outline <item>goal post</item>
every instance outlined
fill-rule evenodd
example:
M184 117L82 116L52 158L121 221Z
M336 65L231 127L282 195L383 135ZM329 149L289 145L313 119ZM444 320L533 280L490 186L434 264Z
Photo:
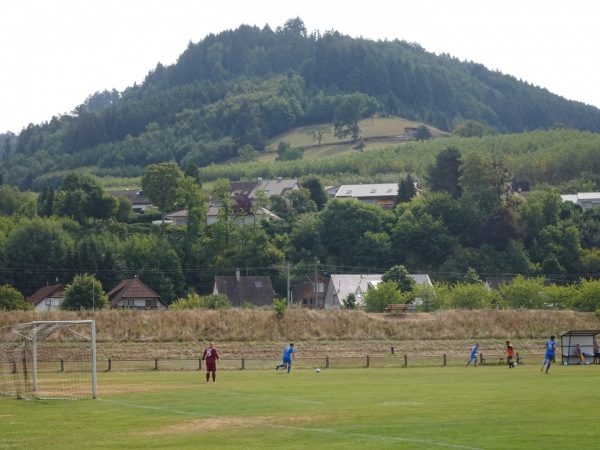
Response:
M9 396L27 399L60 399L97 398L96 357L96 333L94 320L73 320L71 321L36 321L14 325L0 329L0 396Z

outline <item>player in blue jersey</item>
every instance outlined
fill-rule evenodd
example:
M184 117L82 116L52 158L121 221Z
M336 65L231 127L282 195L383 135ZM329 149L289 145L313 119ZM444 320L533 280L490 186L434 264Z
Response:
M545 371L547 374L553 361L554 361L555 357L556 344L554 335L553 334L547 342L546 340L545 346L546 350L545 357L541 367L541 371L544 371L544 366L547 366Z
M472 360L473 362L474 360L474 367L477 367L477 357L478 349L479 347L477 342L474 347L473 347L471 351L470 358L465 365L465 367L468 367Z
M290 373L292 364L292 358L296 359L295 354L294 343L290 343L290 345L284 350L283 357L283 362L274 369L278 370L280 368L287 368L287 373Z

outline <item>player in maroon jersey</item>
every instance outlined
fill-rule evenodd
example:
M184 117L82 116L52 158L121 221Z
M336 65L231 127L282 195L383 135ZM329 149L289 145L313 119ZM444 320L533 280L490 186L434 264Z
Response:
M219 355L217 350L214 346L214 342L210 342L209 346L205 349L202 358L203 361L205 361L206 369L206 380L208 383L212 372L212 377L213 383L216 383L217 360L219 360Z

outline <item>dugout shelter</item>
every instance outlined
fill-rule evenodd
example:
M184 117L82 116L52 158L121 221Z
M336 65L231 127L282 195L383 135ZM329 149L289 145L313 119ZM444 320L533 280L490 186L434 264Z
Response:
M585 357L583 361L584 364L588 364L593 363L594 358L593 345L594 339L596 335L600 334L600 330L570 330L561 335L562 361L563 364L580 364L580 359L576 356L575 349L578 343Z

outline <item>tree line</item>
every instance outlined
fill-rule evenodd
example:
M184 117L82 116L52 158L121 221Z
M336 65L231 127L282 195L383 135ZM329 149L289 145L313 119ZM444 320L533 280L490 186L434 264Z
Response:
M399 192L392 210L354 200L340 200L327 196L324 179L316 174L300 177L302 188L280 197L258 196L254 202L233 203L229 179L222 178L203 184L199 169L191 164L183 170L174 162L149 165L142 178L142 186L159 211L134 214L127 200L109 195L95 176L70 171L55 190L49 186L38 195L4 184L0 188L0 284L8 284L26 295L55 280L68 283L77 275L92 274L109 290L123 279L138 276L168 304L191 293L210 294L214 276L233 273L237 268L250 275L270 275L278 296L286 297L286 264L290 262L293 282L313 271L315 258L320 261L319 270L329 273L382 273L400 264L413 273L428 273L438 284L460 285L469 269L480 277L514 275L546 280L556 286L581 286L598 278L600 271L600 217L598 207L586 209L569 202L563 202L556 188L541 183L525 197L517 192L507 156L498 151L462 151L450 145L439 152L418 179L425 189L417 195L413 173L396 173ZM237 220L259 207L270 209L284 220L243 224ZM188 224L184 227L151 224L177 208L188 210ZM217 224L206 225L208 198L221 205ZM597 190L597 180L582 175L570 188L584 186ZM489 298L485 305L502 305L497 299Z

